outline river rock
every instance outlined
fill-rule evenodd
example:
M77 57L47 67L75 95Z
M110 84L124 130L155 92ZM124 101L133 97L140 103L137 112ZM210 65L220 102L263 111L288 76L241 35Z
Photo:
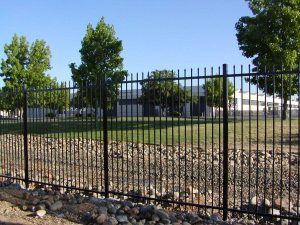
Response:
M107 206L107 210L108 208L107 212L110 214L116 214L117 212L117 207L113 204L109 203Z
M36 206L36 210L46 210L46 205L42 203L40 203Z
M258 202L257 196L253 196L250 201L250 204L254 206L259 203Z
M105 214L101 214L96 218L96 222L100 224L102 224L106 221L107 217L107 215Z
M103 206L101 206L97 208L97 212L100 214L104 214L107 215L108 210L107 207Z
M142 206L140 209L140 213L145 216L145 215L149 215L150 213L150 217L153 213L154 211L154 206L152 205L144 205L146 206Z
M222 216L218 213L213 213L210 217L211 220L218 222L222 221Z
M46 211L42 209L40 210L38 210L35 212L36 216L40 217L38 218L42 218L46 215Z
M271 203L270 200L266 199L264 199L262 203L262 206L269 207L271 207Z
M158 222L160 219L158 215L157 214L153 214L151 218L152 221Z
M51 211L56 211L62 208L63 205L61 201L57 201L51 205L50 208Z
M280 209L280 205L282 209L287 212L290 211L292 211L290 210L294 207L293 206L292 202L288 202L290 201L286 198L277 198L274 202L274 206L278 209Z
M125 214L121 215L117 215L116 218L119 223L129 222L128 221L127 215L123 215Z
M171 221L168 219L164 219L160 221L162 222L160 223L165 224L171 224Z
M117 225L118 223L117 219L113 217L108 217L110 218L107 218L103 224L104 225Z
M168 212L162 209L157 209L156 211L155 209L155 214L161 219L159 220L169 219L169 215Z
M135 207L131 208L128 212L129 216L133 217L139 214L139 208L138 207Z

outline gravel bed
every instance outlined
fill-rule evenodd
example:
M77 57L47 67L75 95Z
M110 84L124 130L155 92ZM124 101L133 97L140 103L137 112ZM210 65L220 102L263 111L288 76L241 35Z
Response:
M124 200L131 199L125 196L116 195L116 193L123 193L131 195L140 196L212 206L222 206L223 165L223 152L219 144L203 146L177 146L147 145L119 142L111 142L108 147L109 185L110 191L115 192L109 197L117 197ZM243 150L239 142L236 147L230 146L228 159L229 167L228 179L229 197L229 208L257 211L273 214L280 214L290 216L299 216L300 209L299 186L299 159L298 146L285 144L281 146L268 144L243 144ZM70 187L77 187L93 191L104 192L104 172L103 143L99 141L83 139L57 139L40 136L30 136L29 141L29 172L31 180ZM0 136L0 150L1 160L0 173L9 176L24 178L24 166L23 162L24 156L22 152L23 140L19 135L6 134ZM198 207L188 207L165 203L164 208L170 209L199 211ZM200 209L204 213L215 214L217 210L204 210ZM243 218L244 215L230 214L234 218Z

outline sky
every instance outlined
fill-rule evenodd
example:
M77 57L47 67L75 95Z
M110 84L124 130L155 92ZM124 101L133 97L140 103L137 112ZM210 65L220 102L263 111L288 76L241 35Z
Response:
M52 68L48 73L52 77L56 77L59 82L71 80L71 72L68 65L73 62L80 65L80 55L81 41L85 34L89 22L94 28L103 15L106 23L114 26L116 37L122 40L123 48L124 68L131 73L147 72L157 69L181 69L200 68L200 72L205 67L220 66L224 63L228 64L230 69L233 65L247 65L252 61L244 57L239 49L236 37L235 24L241 16L252 15L245 0L240 0L119 0L53 0L49 1L31 0L1 0L0 27L0 59L6 59L3 48L6 43L10 43L14 34L25 36L30 43L37 39L43 39L51 48L51 64ZM0 87L4 82L0 81Z

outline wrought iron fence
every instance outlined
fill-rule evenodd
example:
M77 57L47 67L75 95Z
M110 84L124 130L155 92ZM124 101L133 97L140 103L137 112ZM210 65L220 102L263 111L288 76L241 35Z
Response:
M255 214L261 216L299 220L300 200L300 149L299 132L300 128L299 99L300 94L299 67L295 70L253 73L250 66L245 73L242 66L239 72L233 66L232 73L228 74L226 64L222 69L179 71L171 71L158 73L158 77L151 74L131 74L120 84L108 85L111 81L107 78L95 83L83 82L79 84L69 83L63 85L59 88L45 87L38 89L30 89L3 91L0 97L0 162L0 178L24 182L27 187L31 184L39 184L102 194L106 197L113 196L149 201L161 202L164 206L193 210L220 211L225 219L230 215L237 213ZM253 77L262 77L267 91L271 89L277 94L269 95L263 92L258 85L248 82Z

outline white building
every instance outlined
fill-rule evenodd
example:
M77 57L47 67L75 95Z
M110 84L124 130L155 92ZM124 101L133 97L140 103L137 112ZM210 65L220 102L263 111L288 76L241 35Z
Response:
M231 114L234 110L239 113L235 115L240 115L242 111L244 115L249 115L249 112L251 112L251 115L257 115L257 113L260 115L267 115L279 117L281 116L281 110L283 110L283 99L261 93L261 94L246 92L248 91L242 92L241 90L237 90L234 95L235 99L235 107L233 106L230 107ZM295 100L288 100L288 117L290 111L292 117L298 116L299 102Z
M235 98L235 105L229 105L229 116L237 116L235 117L248 116L250 112L252 116L257 116L257 114L262 117L267 115L270 116L280 117L282 108L283 100L280 98L266 95L262 93L250 93L246 91L237 90L232 98ZM108 113L108 116L163 116L166 114L160 108L159 106L155 106L148 104L146 100L143 103L140 98L142 95L141 89L134 89L132 90L123 90L119 95L119 99ZM222 118L222 108L212 108L207 106L205 101L205 92L202 86L193 86L185 88L192 96L198 98L198 101L193 103L186 103L180 110L181 115L186 117L197 116L204 116L211 117L220 115ZM64 113L56 116L65 117L75 116L79 114L83 116L92 115L102 116L103 114L102 110L98 107L97 109L91 108L84 108L80 109L69 107ZM48 108L28 108L27 114L29 118L41 118L45 116L50 112L56 112ZM288 101L288 117L291 113L291 117L298 117L299 102L295 100ZM8 116L8 113L4 111L0 111L0 116L4 117Z

